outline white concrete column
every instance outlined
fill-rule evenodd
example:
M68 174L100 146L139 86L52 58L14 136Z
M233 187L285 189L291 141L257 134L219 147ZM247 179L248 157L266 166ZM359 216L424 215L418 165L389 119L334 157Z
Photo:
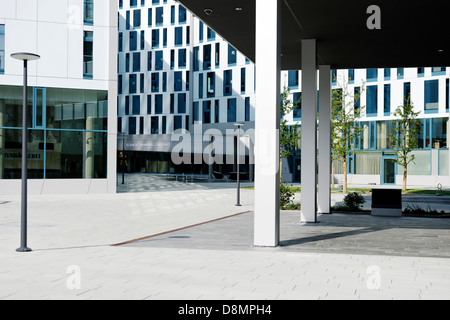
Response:
M0 129L0 179L4 179L4 161L5 141L5 131L4 129ZM4 121L5 103L3 99L0 99L0 127L4 126Z
M318 212L323 213L330 213L331 199L331 192L330 188L331 182L331 91L332 86L331 79L331 70L330 66L319 66L319 160L318 193Z
M317 90L316 39L310 39L306 40L302 40L302 106L301 137L301 159L302 163L301 174L301 222L316 222L317 218L317 194L316 190L317 184L317 178L316 174L317 170Z
M277 246L279 242L279 141L280 109L281 45L281 0L267 0L265 1L256 1L256 96L255 121L255 195L254 246Z

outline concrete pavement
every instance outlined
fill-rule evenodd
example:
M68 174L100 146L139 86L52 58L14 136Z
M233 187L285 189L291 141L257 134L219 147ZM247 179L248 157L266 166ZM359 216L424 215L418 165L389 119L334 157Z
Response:
M47 195L29 197L29 246L35 251L28 253L14 252L20 243L20 196L0 196L0 299L152 299L184 300L189 299L440 299L450 299L450 261L448 257L449 223L444 219L401 218L397 220L386 220L368 216L334 215L320 217L321 223L313 225L298 224L297 213L282 213L282 248L255 248L251 246L252 230L253 190L242 190L242 207L235 207L236 189L223 184L221 188L210 189L197 186L187 190L153 191L112 195ZM111 246L118 243L158 234L165 233L157 237L147 238L147 243L132 242L127 245ZM185 227L230 216L236 216L189 228ZM402 250L401 239L407 239L410 250ZM395 245L390 246L389 239L396 241ZM164 233L176 229L183 229L175 232ZM379 250L369 251L368 246Z

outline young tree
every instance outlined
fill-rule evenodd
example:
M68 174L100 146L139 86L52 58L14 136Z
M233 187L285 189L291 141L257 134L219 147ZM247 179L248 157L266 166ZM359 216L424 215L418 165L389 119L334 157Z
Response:
M409 95L405 100L403 105L398 107L393 114L397 119L392 121L395 125L393 130L389 135L394 149L396 153L397 158L396 162L403 167L403 185L402 189L405 193L407 184L407 167L409 163L414 162L415 157L412 153L413 149L417 148L418 144L417 137L421 130L420 122L417 118L420 112L414 112L414 108Z
M342 81L342 83L335 78L339 89L334 89L332 99L332 128L331 132L332 148L332 160L341 160L343 163L343 193L347 194L347 180L348 162L347 160L353 149L353 141L360 136L363 130L363 129L359 127L357 122L361 112L366 107L362 106L355 108L359 100L362 93L365 89L365 84L363 83L360 90L356 92L349 92L348 81Z

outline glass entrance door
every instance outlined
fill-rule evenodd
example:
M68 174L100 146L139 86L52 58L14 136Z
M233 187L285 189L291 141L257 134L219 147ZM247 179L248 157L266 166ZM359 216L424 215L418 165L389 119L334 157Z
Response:
M382 164L382 176L381 183L384 184L395 184L396 180L396 162L394 157L383 157Z

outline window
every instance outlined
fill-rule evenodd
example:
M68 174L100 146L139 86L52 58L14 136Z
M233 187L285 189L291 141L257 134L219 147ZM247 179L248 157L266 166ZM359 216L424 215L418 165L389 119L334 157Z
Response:
M93 25L94 15L94 7L93 0L84 0L84 24L89 25Z
M187 14L186 9L185 7L184 9L184 7L180 5L179 8L179 23L182 24L186 23Z
M155 97L155 114L162 114L163 112L163 95L161 94L156 94Z
M159 35L159 29L155 29L153 30L152 31L152 49L156 49L159 48L159 42L160 44Z
M250 121L250 112L251 108L250 101L250 97L246 97L245 100L245 121Z
M228 65L231 66L236 65L237 53L236 49L230 45L228 47Z
M177 130L182 129L182 116L174 116L174 130Z
M355 114L357 113L361 106L361 88L359 87L355 87L354 90L354 110Z
M145 49L145 31L142 30L141 32L141 36L140 49L143 50Z
M294 102L293 117L294 121L300 121L301 119L301 110L302 112L301 105L302 107L301 100L301 92L297 92L293 94L293 104Z
M368 69L366 70L367 76L367 81L370 82L377 81L378 79L378 69Z
M298 89L299 85L299 72L297 71L289 71L288 74L288 85L290 89Z
M204 23L201 21L199 21L199 42L201 43L203 42L204 32Z
M449 87L450 82L449 79L446 79L446 112L449 112L449 101L450 103L449 98L450 98L449 93L449 89L450 85Z
M133 107L132 112L133 110L133 115L139 115L140 113L140 96L138 95L134 96L133 97Z
M203 70L210 70L211 68L211 45L205 45L203 48Z
M207 40L210 41L215 41L216 35L214 31L208 27L207 30Z
M137 81L137 79L136 74L130 74L129 77L129 93L132 94L136 93Z
M331 75L332 85L336 85L337 83L337 71L336 69L332 69L331 71Z
M198 90L198 95L199 99L202 99L203 97L203 84L204 74L202 73L199 74L198 86L199 92Z
M182 91L182 72L180 71L176 71L178 72L174 72L174 79L175 77L174 84L174 90L175 92L180 91Z
M183 27L176 27L175 30L175 36L174 45L177 46L182 46L183 42Z
M203 101L203 122L201 123L209 124L207 123L211 123L211 101L209 100L205 101Z
M164 116L162 118L162 134L166 134L167 122L167 118L168 117Z
M141 64L141 56L140 52L135 52L137 53L133 53L133 72L140 72Z
M375 116L377 115L377 111L378 97L377 98L378 91L378 87L376 86L368 86L367 89L367 103L366 101L367 109L367 116Z
M178 96L178 113L186 113L186 94L184 93L179 93Z
M144 82L145 77L144 73L141 73L140 76L140 93L144 93L145 91L145 80Z
M163 51L156 51L155 54L155 70L158 71L163 70Z
M404 96L403 94L404 101L405 101L410 98L411 90L411 83L409 82L405 82L404 85Z
M433 76L440 75L445 75L446 73L446 67L433 67L432 70L432 74Z
M134 51L137 50L137 32L135 31L131 31L129 37L130 37L129 44L129 49L130 51Z
M215 123L219 123L220 119L220 102L219 100L215 100L214 113Z
M155 22L156 26L162 26L163 24L163 7L160 7L156 8L156 13Z
M152 8L149 8L148 11L148 27L152 27L152 20L153 22L152 16L152 12L153 12Z
M0 25L0 74L4 74L5 66L5 25Z
M147 95L147 114L151 114L152 112L152 97L151 95Z
M214 97L215 95L215 74L214 72L210 72L208 73L207 74L207 97Z
M139 9L133 11L133 27L136 28L140 28L141 26L141 10Z
M384 68L384 80L390 80L391 73L391 69L389 68Z
M129 96L126 96L125 99L125 115L129 115L129 107L130 105L129 100Z
M170 68L172 71L175 67L175 50L171 50L170 55Z
M178 52L178 67L181 68L186 68L186 57L187 53L186 49L179 49Z
M425 102L424 106L425 112L436 112L438 111L439 103L439 80L428 80L430 81L425 81Z
M175 23L175 7L173 4L171 7L171 24L174 25Z
M220 43L216 43L215 46L215 64L216 68L219 68L220 66Z
M130 54L128 53L126 53L125 64L125 72L129 72L130 70Z
M121 31L118 36L118 51L121 52L123 51L123 34ZM0 33L1 35L1 30Z
M126 30L129 30L131 28L130 17L130 11L127 11L126 14Z
M246 88L246 70L245 68L241 68L241 94L245 94Z
M92 79L93 77L93 32L91 31L84 31L84 38L83 59L83 72L84 78Z
M420 67L422 68L417 68L418 77L424 77L425 69L426 68Z
M224 81L223 94L224 96L228 96L232 95L232 70L225 70L224 73Z
M232 99L228 99L227 108L227 122L236 122L236 98L230 98Z
M123 77L122 75L118 75L118 94L122 94L123 86Z
M144 117L140 117L140 123L139 130L139 134L143 135L144 133Z
M166 48L167 46L167 28L164 28L163 31L163 47Z
M163 72L162 75L162 91L165 92L167 91L167 72Z
M134 117L130 117L129 120L129 126L128 131L129 135L135 135L136 133L136 118Z
M384 87L384 115L390 115L391 101L391 85L389 84L385 84Z
M157 72L151 74L151 83L152 83L151 87L151 91L154 92L159 92L159 73Z
M404 68L397 68L397 79L403 79L404 75Z
M147 54L147 71L151 71L152 69L152 53L150 50Z
M131 9L132 7L136 7L137 5L137 0L130 0L130 5Z
M194 71L199 71L199 47L194 47L194 52L193 50L194 58Z
M349 83L351 84L354 83L355 76L354 73L355 70L353 69L349 69L348 72Z
M194 102L193 107L193 116L194 122L200 121L199 116L199 102Z
M154 116L152 117L151 118L151 134L159 134L159 117Z

